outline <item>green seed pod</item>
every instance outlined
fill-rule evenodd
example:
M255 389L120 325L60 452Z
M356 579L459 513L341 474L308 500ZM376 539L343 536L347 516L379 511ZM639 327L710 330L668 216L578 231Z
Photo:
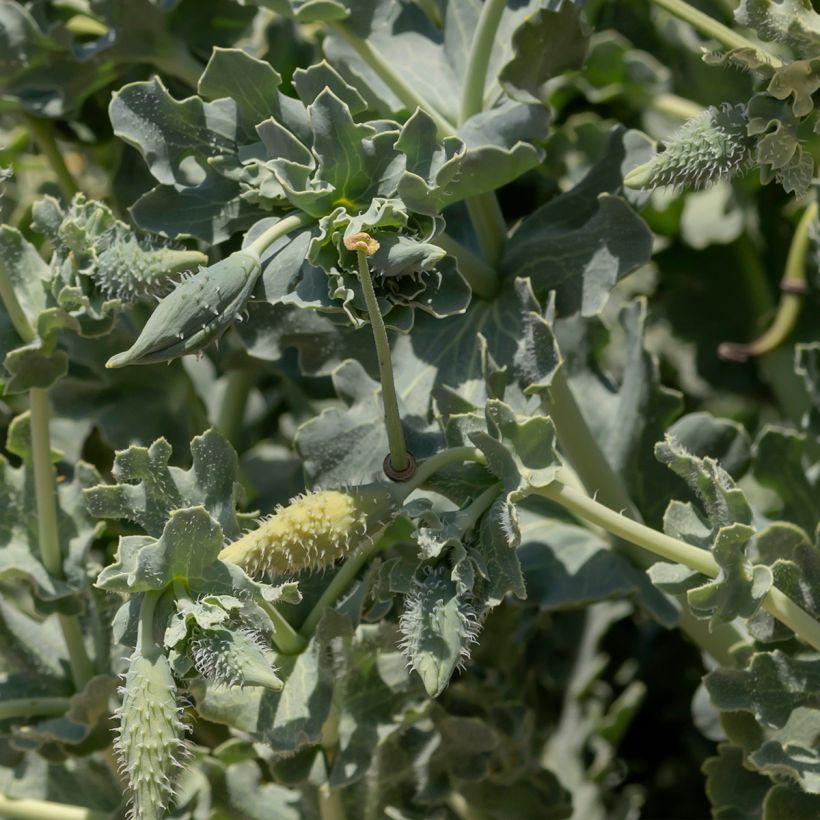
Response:
M171 248L145 246L134 238L112 244L100 254L95 267L90 271L89 276L106 296L127 303L149 295L163 295L173 288L174 276L193 269L207 261L207 256L197 251L178 250Z
M627 174L623 181L628 188L653 188L668 186L699 189L732 177L749 166L753 162L755 142L747 133L748 120L743 106L724 103L719 107L710 107L700 115L686 122L677 132L672 140L664 143L665 150Z
M122 705L117 712L120 721L119 736L116 745L122 771L127 774L131 795L131 817L135 820L160 820L172 795L175 770L182 765L180 759L185 753L183 738L184 728L176 701L176 687L167 658L160 653L150 659L135 651L125 678L125 684L120 691L123 696Z
M225 627L202 630L190 644L196 669L206 680L227 686L261 686L277 692L283 688L283 682L276 676L272 661L272 654L265 646L257 634L247 630L234 631Z
M259 527L223 549L219 556L221 560L237 564L252 576L266 574L274 576L330 566L349 552L358 539L375 530L386 521L393 509L393 500L388 488L373 486L348 492L329 490L308 493L293 500L285 507L279 507L272 516L260 522Z
M171 293L162 300L147 322L138 339L130 349L111 357L106 366L112 368L133 364L147 364L170 360L202 349L225 332L240 316L261 272L261 265L258 256L239 250L217 263L180 282Z
M432 697L436 697L445 689L454 671L463 666L469 657L471 644L476 642L479 629L479 624L473 607L459 596L455 584L443 568L438 568L427 575L417 586L414 592L407 596L399 624L402 637L399 646L407 658L408 665L419 674L427 692Z

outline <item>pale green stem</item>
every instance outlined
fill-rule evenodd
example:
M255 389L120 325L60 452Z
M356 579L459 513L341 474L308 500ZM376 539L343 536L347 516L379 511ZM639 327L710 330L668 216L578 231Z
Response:
M44 155L56 177L61 191L66 200L71 200L74 195L79 192L80 187L66 165L61 150L57 144L54 135L54 126L52 122L26 113L22 115L40 151Z
M774 68L780 68L783 64L781 60L766 50L763 46L748 39L702 12L682 0L651 0L656 4L675 16L691 25L705 35L714 39L730 49L751 49L757 52L760 59Z
M367 41L358 36L345 23L336 21L327 24L346 41L390 89L411 113L418 107L430 116L442 138L456 133L456 127L429 102L417 93L379 52ZM482 251L491 265L497 262L506 237L506 225L494 194L492 192L465 199L465 203Z
M756 340L748 344L726 343L721 344L718 351L721 358L743 362L750 358L772 352L783 344L791 334L798 320L805 297L807 286L807 271L806 258L810 242L810 228L817 219L818 209L817 203L813 202L805 210L798 224L790 246L783 278L781 284L783 294L774 320L768 329Z
M240 367L232 370L227 374L225 387L216 420L216 426L226 439L235 445L241 431L247 403L250 393L255 383L255 374L250 368Z
M720 568L711 553L660 532L615 512L575 489L556 482L534 492L558 503L585 520L592 522L613 534L674 563L682 564L695 571L710 577L717 577ZM773 587L764 599L763 608L791 629L800 638L820 651L820 624L811 616L779 590Z
M325 610L332 607L353 582L362 567L378 552L386 548L390 542L380 537L385 533L383 529L376 532L368 539L362 542L359 546L345 561L338 570L303 623L299 631L300 635L307 640L312 636Z
M417 4L421 7L433 23L440 28L443 26L443 21L441 13L436 0L416 0Z
M507 231L506 224L497 199L493 192L470 197L464 200L481 251L488 263L495 265L499 262L506 239Z
M480 518L498 497L502 489L502 484L496 483L485 490L471 502L468 507L461 511L458 516L458 524L462 531L466 532L473 529Z
M306 226L316 221L314 218L304 213L297 213L281 219L261 234L242 251L254 255L261 256L268 247L279 238L298 228Z
M69 698L61 697L33 697L29 698L17 698L0 701L0 720L19 717L38 716L52 716L63 715L68 711L70 703Z
M138 631L137 650L144 657L150 659L156 658L160 654L161 650L155 639L155 623L154 616L157 604L165 590L151 590L144 593L140 608Z
M387 434L392 467L399 472L403 471L410 465L403 432L392 367L390 347L384 323L373 286L368 264L366 251L360 249L356 251L358 262L359 278L366 304L377 354L382 390L385 426Z
M184 82L194 90L198 89L198 83L205 67L191 55L184 43L175 39L170 47L152 55L146 54L145 58L161 72L171 76Z
M479 449L471 446L456 447L441 451L419 463L413 477L402 485L402 490L406 492L405 497L422 486L438 471L449 465L469 461L484 463L486 458Z
M25 798L17 799L0 794L0 816L13 820L110 820L110 813L104 813L82 807L42 800Z
M339 732L340 710L334 698L328 716L322 727L322 734L321 743L326 759L326 767L329 772L339 748ZM320 785L318 789L319 807L321 820L345 820L346 815L341 794L341 789L334 789L327 782Z
M5 265L0 265L0 298L8 316L21 340L27 344L35 339L36 334L18 300L12 283L6 271Z
M360 37L343 22L334 21L328 24L330 28L342 37L357 53L361 58L381 79L411 113L418 107L426 112L434 121L441 137L454 133L454 125L421 96L415 90L387 60L366 40Z
M32 465L34 477L40 557L47 572L53 577L59 579L64 578L57 512L57 494L54 470L52 462L49 432L49 399L47 389L34 388L29 391L32 456ZM80 624L76 616L59 613L59 619L69 656L72 673L76 687L80 690L95 673L87 653Z
M489 64L492 53L499 24L508 0L485 0L482 6L477 25L474 31L468 59L461 100L460 119L461 125L484 108L484 95Z
M457 261L459 271L477 295L491 300L498 293L499 281L494 269L486 262L448 234L442 233L432 241L444 250Z
M346 816L340 790L331 788L329 784L325 783L320 786L318 790L319 806L319 812L321 820L345 820Z
M463 795L457 792L452 792L447 799L447 805L456 816L462 820L486 820L486 816L469 805Z
M256 603L266 612L274 627L273 642L278 653L284 655L293 655L300 654L307 645L306 639L300 635L284 617L274 605L262 599L257 599Z
M684 121L700 116L704 110L703 106L690 100L671 93L664 93L652 96L648 103L652 109L657 112L670 117Z

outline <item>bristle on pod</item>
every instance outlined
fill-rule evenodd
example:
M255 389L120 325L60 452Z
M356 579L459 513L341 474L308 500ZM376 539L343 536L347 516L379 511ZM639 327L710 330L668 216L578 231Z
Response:
M221 560L237 564L252 576L275 576L326 567L347 555L358 541L388 521L394 506L392 496L387 489L375 485L353 491L326 490L307 493L294 499L286 506L277 508L274 514L260 522L259 526L222 550L219 556Z

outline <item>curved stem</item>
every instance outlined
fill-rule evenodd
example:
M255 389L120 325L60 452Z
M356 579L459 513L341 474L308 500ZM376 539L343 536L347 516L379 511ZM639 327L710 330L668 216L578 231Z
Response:
M502 484L496 483L485 490L473 500L470 503L466 508L459 513L458 520L459 525L465 532L473 529L480 518L493 503L502 491Z
M151 590L144 593L140 609L138 631L137 650L142 656L150 659L156 657L161 651L155 639L155 625L154 616L157 604L164 590Z
M71 200L75 194L80 191L80 187L66 165L64 159L63 154L55 140L53 123L30 114L24 113L23 118L36 143L39 150L44 155L56 177L61 191L66 200Z
M250 368L241 367L230 370L226 377L226 382L216 420L216 426L223 436L235 446L241 430L247 403L251 390L255 383L255 374Z
M499 287L499 281L493 268L485 261L449 235L445 233L439 235L433 242L447 252L447 254L455 258L459 271L477 295L491 299L497 294Z
M274 626L273 641L278 653L284 655L294 655L299 654L307 647L307 642L284 617L274 605L263 599L257 599L256 603L265 611Z
M469 197L464 200L481 251L488 263L495 265L500 260L507 235L507 227L497 199L494 193L488 193Z
M710 577L717 577L720 568L711 553L662 533L617 513L574 489L557 482L535 492L558 503L584 519L600 526L609 532L672 562L681 564ZM795 632L797 636L820 651L820 624L811 616L779 590L773 587L764 599L762 607Z
M36 334L16 295L13 284L9 276L5 265L0 264L0 299L10 319L15 330L22 341L27 344L35 339Z
M464 446L451 448L440 452L419 463L415 473L411 479L402 484L402 488L406 493L405 497L422 486L438 471L449 465L466 461L485 463L485 457L479 449L472 446Z
M57 493L54 470L52 462L49 432L49 401L47 389L35 388L29 390L32 457L37 515L38 536L41 560L48 573L54 578L63 579L64 575L57 511ZM59 613L59 620L68 652L72 673L76 687L80 690L95 673L87 653L80 624L76 616Z
M684 121L700 116L704 110L703 106L686 98L670 93L664 93L653 96L649 101L649 105L651 109L663 115Z
M750 358L772 352L786 341L795 327L800 314L807 286L807 273L806 258L810 242L810 227L817 220L818 210L817 202L813 202L805 210L795 231L790 247L781 286L783 293L774 321L766 331L757 339L749 344L725 343L720 345L718 352L721 358L733 361L744 362Z
M68 711L70 703L67 697L32 697L30 698L17 698L0 701L0 720L19 717L38 716L52 716L63 715Z
M305 213L296 213L281 219L261 234L241 251L254 255L261 256L268 247L279 238L296 229L307 226L317 220Z
M424 110L434 121L441 137L454 133L454 125L415 91L379 52L366 40L359 36L343 22L335 21L328 24L331 29L341 36L356 52L359 56L380 78L411 113L417 108Z
M759 58L773 68L780 68L783 64L781 60L766 50L763 46L744 37L706 14L691 6L683 0L652 0L656 5L660 6L678 18L687 22L707 36L711 37L731 49L752 49L757 53Z
M400 473L410 465L402 427L392 367L390 348L382 315L375 294L369 269L366 250L356 249L360 281L370 320L379 366L384 412L384 419L390 451L390 460L394 469Z
M107 820L111 817L110 813L104 813L82 807L42 800L26 798L17 799L0 794L0 816L14 820Z
M483 110L487 73L497 31L502 15L507 4L506 0L484 0L473 38L468 58L461 103L460 116L460 124L464 123L471 117Z

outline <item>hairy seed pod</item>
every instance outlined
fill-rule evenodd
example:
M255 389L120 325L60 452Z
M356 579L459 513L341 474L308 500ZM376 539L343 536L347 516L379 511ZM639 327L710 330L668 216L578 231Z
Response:
M283 682L276 676L272 661L272 653L265 647L258 634L247 630L232 630L222 626L201 631L191 644L195 666L198 672L208 681L226 686L261 686L277 692L283 688Z
M700 115L686 122L676 133L671 141L664 143L665 150L627 174L623 182L630 188L655 188L665 186L699 189L732 177L749 166L753 160L755 142L747 133L748 120L743 106L724 103L719 107L710 107Z
M259 526L222 550L219 556L221 560L237 564L252 576L267 574L273 576L330 566L349 552L358 539L377 528L384 522L393 507L392 497L387 489L375 486L348 492L329 490L307 493L292 500L287 506L278 508L272 516L260 522Z
M173 779L185 753L183 737L185 727L180 718L181 710L176 701L176 687L167 658L160 653L150 658L135 652L131 659L124 686L120 690L123 697L122 705L117 712L120 723L116 747L120 760L121 769L127 774L131 796L131 817L135 820L160 820L173 794Z

